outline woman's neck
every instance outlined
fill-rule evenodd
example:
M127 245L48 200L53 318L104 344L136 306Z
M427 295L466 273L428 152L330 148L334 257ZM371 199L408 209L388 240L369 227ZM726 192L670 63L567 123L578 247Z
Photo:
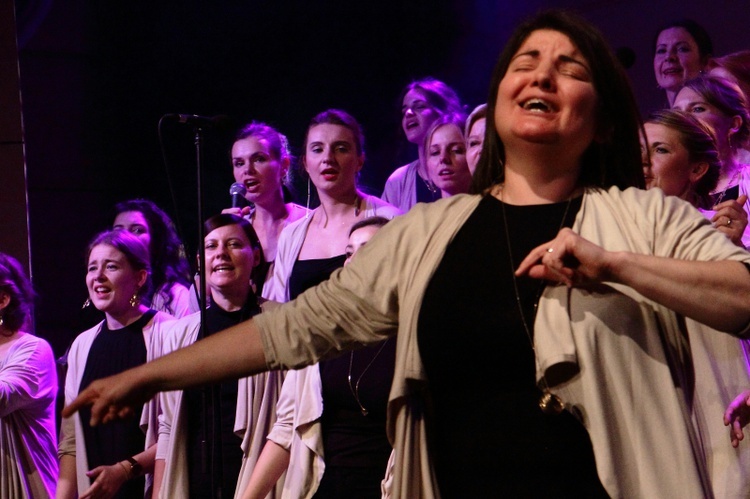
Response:
M0 346L10 343L19 337L22 333L19 331L11 331L1 326L0 327Z
M251 291L249 285L244 287L230 290L222 289L212 289L212 293L211 295L213 303L222 309L228 312L232 312L242 309L245 305Z
M542 164L525 161L520 166L517 162L507 161L504 170L504 183L500 199L505 203L517 205L546 204L564 201L572 197L578 189L579 167L575 166L561 167L559 161L554 169L546 162Z
M268 201L260 201L255 203L255 210L253 223L267 224L279 221L285 219L289 216L289 212L287 206L284 202L283 198L279 195Z
M129 307L125 310L116 314L105 313L108 328L111 330L117 330L126 327L139 319L149 308L140 303L137 307Z
M423 180L429 181L429 175L427 171L426 159L423 148L420 144L418 147L418 158L417 173Z
M665 91L668 103L668 107L671 108L674 104L675 99L677 94L679 90L671 90L665 89Z
M364 195L354 188L351 191L338 195L319 191L320 206L318 209L323 211L327 214L329 218L338 218L349 215L353 212L359 212Z

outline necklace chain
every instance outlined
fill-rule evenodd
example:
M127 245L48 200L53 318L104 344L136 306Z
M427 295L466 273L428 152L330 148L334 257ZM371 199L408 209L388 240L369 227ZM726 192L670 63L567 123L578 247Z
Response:
M713 202L714 206L722 202L728 190L732 189L736 185L738 185L739 178L741 173L741 167L736 170L736 171L725 187L721 192L713 194L715 200Z
M515 272L516 267L514 262L505 207L505 202L501 199L501 210L503 218L513 286L517 305L523 328L529 341L534 357L535 364L538 370L539 366L532 334L527 322L521 300L516 277ZM551 392L544 373L543 372L541 381L543 393L539 400L539 406L542 411L547 414L560 414L565 407L560 397ZM538 304L544 287L543 281L539 286L534 300L534 304L532 321L535 319L538 308ZM563 228L573 197L569 197L564 211L558 232Z
M349 387L358 405L363 416L367 416L369 412L362 404L358 395L359 386L363 377L384 349L389 339L386 339L368 364L362 372L354 385L352 385L352 370L354 354L354 351L351 351L347 378Z

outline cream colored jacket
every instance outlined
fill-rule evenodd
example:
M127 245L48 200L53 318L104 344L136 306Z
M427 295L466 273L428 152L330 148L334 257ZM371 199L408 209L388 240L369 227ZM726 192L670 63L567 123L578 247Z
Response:
M85 472L89 471L80 412L68 418L63 418L61 425L60 441L58 447L58 456L71 455L76 458L77 485L79 494L87 490L91 485L91 481ZM102 322L96 326L80 334L72 343L68 356L68 367L65 384L65 404L69 405L78 394L81 380L84 372L90 349L94 340L101 330ZM147 350L147 359L151 359L154 353L161 350L160 341L162 337L161 330L169 326L175 319L171 316L162 312L157 312L153 319L142 329ZM144 412L141 419L141 426L146 431L143 422L149 411L150 402L144 405ZM146 489L151 487L151 474L146 477ZM145 447L148 448L155 440L151 441L147 434Z
M594 290L548 286L541 297L535 325L535 345L540 367L537 377L546 371L547 380L568 405L578 407L591 437L601 481L612 497L711 497L710 479L683 388L689 385L691 356L686 332L696 325L625 286L607 282ZM389 437L395 449L391 496L403 498L439 497L428 449L423 404L427 382L417 346L417 321L424 290L452 238L475 209L481 197L463 195L416 207L381 230L346 269L336 271L327 282L302 294L297 300L256 318L270 368L295 368L329 356L355 342L375 342L398 333L395 375L389 401ZM688 260L713 260L728 259L750 262L750 254L733 245L690 205L656 191L587 189L572 230L610 251L625 251ZM564 366L572 376L558 380L550 368Z
M187 419L183 405L183 391L162 392L158 398L158 405L150 404L149 409L151 413L141 421L149 425L147 444L152 440L157 444L156 459L165 459L165 468L159 498L189 497L189 483L187 453ZM280 372L270 372L239 380L234 432L238 435L237 443L243 449L243 465L235 492L235 496L239 496L243 490L241 478L244 474L250 474L265 441L266 436L275 422L275 410L283 379ZM195 343L200 327L200 314L196 313L173 322L170 328L163 331L162 347L158 355L163 355ZM264 309L272 305L263 304ZM153 427L159 428L156 432L152 431Z

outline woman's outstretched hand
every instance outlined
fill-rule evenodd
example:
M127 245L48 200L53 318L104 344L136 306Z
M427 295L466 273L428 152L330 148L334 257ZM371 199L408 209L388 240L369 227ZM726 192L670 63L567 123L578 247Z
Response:
M533 249L520 264L515 272L517 276L528 275L529 277L562 283L570 287L602 282L608 278L612 253L583 238L569 228L562 228L555 239Z
M717 229L725 234L735 245L742 246L742 238L745 229L748 223L748 215L744 208L748 196L743 194L736 200L731 200L725 201L713 207L715 213L711 220L713 224Z
M95 426L100 423L106 423L115 419L129 417L135 415L135 408L148 401L155 393L146 389L139 381L137 374L139 368L135 368L123 372L116 375L100 379L93 382L74 399L69 405L64 408L62 413L63 417L69 417L85 406L91 406L91 426Z
M740 441L744 438L743 427L750 422L750 390L746 390L739 394L730 404L727 408L724 415L724 422L725 426L729 426L730 432L730 440L733 447L738 447Z

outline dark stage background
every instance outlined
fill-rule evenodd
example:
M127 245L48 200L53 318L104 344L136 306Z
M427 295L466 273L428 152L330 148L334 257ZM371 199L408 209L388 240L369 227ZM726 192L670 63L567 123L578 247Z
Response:
M361 178L363 189L379 195L388 173L417 155L400 133L398 92L410 80L430 75L452 84L470 109L485 99L491 68L508 35L519 19L543 6L570 7L598 24L615 47L631 46L638 57L630 71L643 111L660 107L664 98L655 85L651 63L651 41L657 26L670 19L687 16L699 20L711 31L718 55L749 47L747 1L506 1L471 0L193 1L122 2L69 0L15 0L28 185L32 277L39 295L36 332L49 340L59 355L76 333L76 316L86 296L84 252L88 239L111 224L115 202L144 196L159 203L178 223L191 254L196 248L195 166L192 130L172 123L163 126L163 150L156 130L160 116L169 113L231 116L236 126L254 119L268 122L287 134L297 154L308 122L313 115L331 106L348 110L363 124L367 138L367 162ZM205 135L206 215L214 214L229 203L227 191L232 180L228 157L232 132L212 132Z

